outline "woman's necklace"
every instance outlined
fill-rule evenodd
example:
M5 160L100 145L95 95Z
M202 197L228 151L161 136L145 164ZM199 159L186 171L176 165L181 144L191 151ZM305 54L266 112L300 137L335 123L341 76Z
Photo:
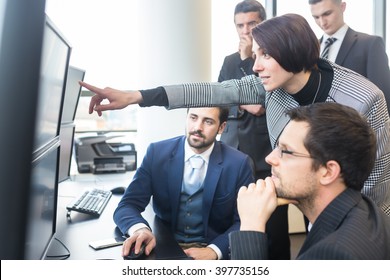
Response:
M316 99L320 88L321 82L321 73L319 70L318 74L319 72L319 81L317 89L312 103L313 105Z

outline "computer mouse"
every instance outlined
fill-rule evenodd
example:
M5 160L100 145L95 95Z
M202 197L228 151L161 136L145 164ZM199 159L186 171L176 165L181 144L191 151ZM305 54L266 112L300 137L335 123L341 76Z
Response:
M124 194L124 193L126 189L126 188L122 186L117 186L119 187L115 187L111 189L112 194Z
M145 246L146 246L143 242L140 248L140 250L138 254L135 253L135 242L134 242L131 247L128 255L123 257L125 261L126 260L140 259L145 256Z

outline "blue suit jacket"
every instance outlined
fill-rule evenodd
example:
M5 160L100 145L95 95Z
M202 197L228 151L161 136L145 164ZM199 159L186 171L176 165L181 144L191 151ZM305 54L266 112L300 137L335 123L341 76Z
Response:
M344 38L336 58L335 63L342 66L350 69L366 77L383 91L387 103L389 114L390 112L390 75L389 64L384 42L382 38L378 36L369 35L361 32L357 32L350 28L349 27Z
M148 149L141 165L137 170L135 175L114 213L114 221L123 233L126 233L131 226L137 223L148 223L141 214L153 196L153 208L157 216L170 224L172 232L175 232L178 213L184 166L184 144L187 138L182 136L151 144ZM228 235L231 231L239 229L239 217L237 212L236 201L237 192L241 186L246 186L254 180L249 157L241 152L217 141L210 156L208 168L204 183L202 215L206 238L209 244L214 244L221 250L223 257L227 258L229 254L228 243Z

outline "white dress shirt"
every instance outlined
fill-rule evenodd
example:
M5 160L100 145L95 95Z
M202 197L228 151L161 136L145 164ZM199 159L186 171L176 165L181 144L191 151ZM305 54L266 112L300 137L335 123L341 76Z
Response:
M320 52L321 54L325 46L325 43L329 37L335 38L337 39L331 46L329 50L328 59L329 60L333 62L335 62L338 53L344 38L348 29L348 25L344 24L339 30L332 35L330 36L326 34L323 35L323 37L320 48Z

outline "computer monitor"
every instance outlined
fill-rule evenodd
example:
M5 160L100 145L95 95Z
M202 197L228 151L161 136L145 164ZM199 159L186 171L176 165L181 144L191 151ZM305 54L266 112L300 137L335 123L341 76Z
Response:
M59 170L58 181L61 182L70 178L70 172L72 159L74 140L75 127L74 123L67 123L61 124L60 133L60 151Z
M71 48L69 43L50 19L46 16L46 23L44 33L43 47L42 54L40 83L36 124L36 129L34 149L38 149L43 146L54 138L59 135L59 125L61 120L63 101L65 92Z
M37 107L37 101L39 85L42 46L45 20L45 0L28 1L20 0L0 0L0 91L2 98L0 105L0 130L3 134L0 138L0 153L1 157L0 168L0 259L24 259L27 217L30 189L30 174L35 126L35 118Z
M78 103L81 91L81 87L77 81L83 81L85 74L85 70L75 67L70 65L68 69L66 87L64 100L62 114L62 118L61 123L69 123L74 121L75 116Z
M24 259L43 259L50 244L54 237L56 229L57 202L59 164L60 142L59 136L62 107L64 98L66 79L68 70L71 48L69 43L50 19L46 16L41 60L40 81L38 96L38 104L36 118L35 132L30 179L30 194L28 208L26 240Z
M53 239L56 229L57 204L58 188L58 174L57 169L59 157L60 143L58 136L39 150L34 151L31 172L31 182L30 197L27 224L27 230L24 259L44 259L47 251Z

